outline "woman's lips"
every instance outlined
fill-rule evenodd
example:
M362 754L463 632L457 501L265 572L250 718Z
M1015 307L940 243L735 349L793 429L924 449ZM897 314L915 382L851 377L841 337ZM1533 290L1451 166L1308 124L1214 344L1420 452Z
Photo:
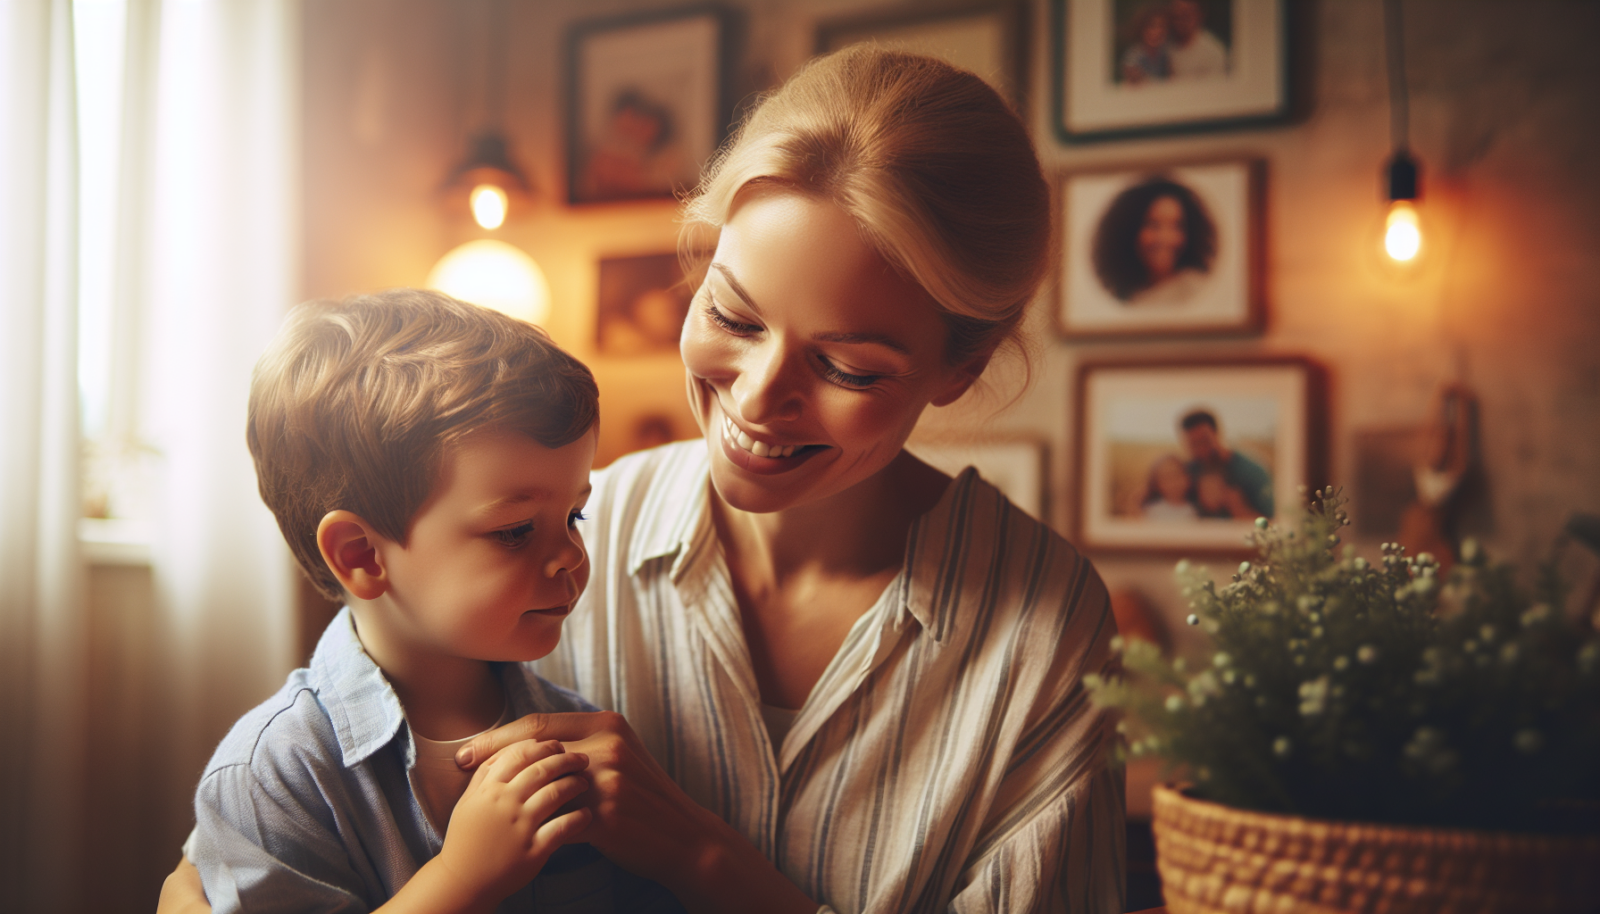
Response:
M750 436L724 415L722 419L719 441L725 455L732 463L752 473L766 475L783 473L796 468L824 449L822 445L782 445L761 441Z

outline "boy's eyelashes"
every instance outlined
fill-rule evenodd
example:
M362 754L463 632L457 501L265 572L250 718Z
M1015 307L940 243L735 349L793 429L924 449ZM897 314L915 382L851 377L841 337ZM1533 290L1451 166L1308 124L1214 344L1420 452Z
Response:
M515 548L522 546L530 539L535 528L535 524L531 520L513 526L492 531L488 534L501 544L508 547ZM567 522L569 527L575 525L579 521L588 520L587 516L580 510L573 510L568 514Z

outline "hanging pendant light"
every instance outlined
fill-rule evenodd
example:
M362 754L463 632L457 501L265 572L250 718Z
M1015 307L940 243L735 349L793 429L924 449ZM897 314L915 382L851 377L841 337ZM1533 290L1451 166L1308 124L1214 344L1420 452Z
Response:
M1415 268L1422 260L1426 252L1427 240L1420 206L1420 167L1409 151L1409 100L1406 82L1402 12L1399 0L1385 0L1385 39L1390 100L1392 155L1385 168L1384 188L1388 202L1381 233L1381 257L1393 268L1404 271Z
M493 232L501 228L514 207L526 205L532 198L532 186L511 155L509 143L502 128L504 77L503 44L505 31L500 0L488 0L486 36L487 44L485 126L472 136L466 156L451 171L442 187L452 211L459 212L464 207L482 230ZM429 273L426 286L535 324L543 324L548 317L550 294L545 275L534 258L507 242L493 237L470 240L445 254Z

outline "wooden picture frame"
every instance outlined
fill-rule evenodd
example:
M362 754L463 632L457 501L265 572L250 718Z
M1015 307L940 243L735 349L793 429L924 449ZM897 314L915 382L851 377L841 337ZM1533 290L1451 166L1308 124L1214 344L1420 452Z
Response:
M1245 538L1259 515L1276 520L1302 500L1302 488L1322 485L1326 453L1326 385L1324 371L1314 362L1299 356L1255 356L1230 359L1103 361L1080 364L1075 394L1074 528L1079 545L1089 551L1199 556L1247 554Z
M696 288L685 275L677 252L667 251L637 255L601 257L598 261L596 351L606 357L632 357L677 353L680 334Z
M1063 337L1079 339L1209 335L1248 335L1261 333L1265 322L1265 162L1253 159L1230 159L1063 173L1059 180L1059 273L1056 324Z
M953 477L969 465L975 467L981 476L1004 494L1014 505L1042 522L1048 523L1047 459L1045 445L1039 441L1027 439L954 443L910 441L906 446L909 451L928 464Z
M935 56L980 75L1020 112L1025 110L1028 53L1024 26L1028 13L1026 5L1016 0L959 0L955 2L925 3L868 15L824 21L818 28L815 51L821 55L863 41L872 41L886 48Z
M671 198L698 183L701 168L725 138L731 120L732 102L729 84L732 32L729 14L716 7L698 7L648 12L575 23L569 31L567 45L567 168L568 202L575 204Z
M1052 0L1050 31L1053 51L1051 73L1053 120L1061 142L1082 143L1156 135L1253 127L1285 122L1292 113L1291 46L1293 5L1287 0Z

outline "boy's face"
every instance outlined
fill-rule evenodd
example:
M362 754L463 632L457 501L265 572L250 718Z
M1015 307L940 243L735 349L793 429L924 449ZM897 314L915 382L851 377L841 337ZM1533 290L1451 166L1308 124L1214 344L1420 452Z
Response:
M589 476L598 436L593 428L578 440L553 450L521 434L494 430L475 432L444 455L435 488L412 521L407 546L385 540L378 544L389 583L387 594L393 611L380 614L392 642L418 659L443 656L477 660L518 661L542 658L558 644L561 627L590 576L584 543L576 524L590 492Z

